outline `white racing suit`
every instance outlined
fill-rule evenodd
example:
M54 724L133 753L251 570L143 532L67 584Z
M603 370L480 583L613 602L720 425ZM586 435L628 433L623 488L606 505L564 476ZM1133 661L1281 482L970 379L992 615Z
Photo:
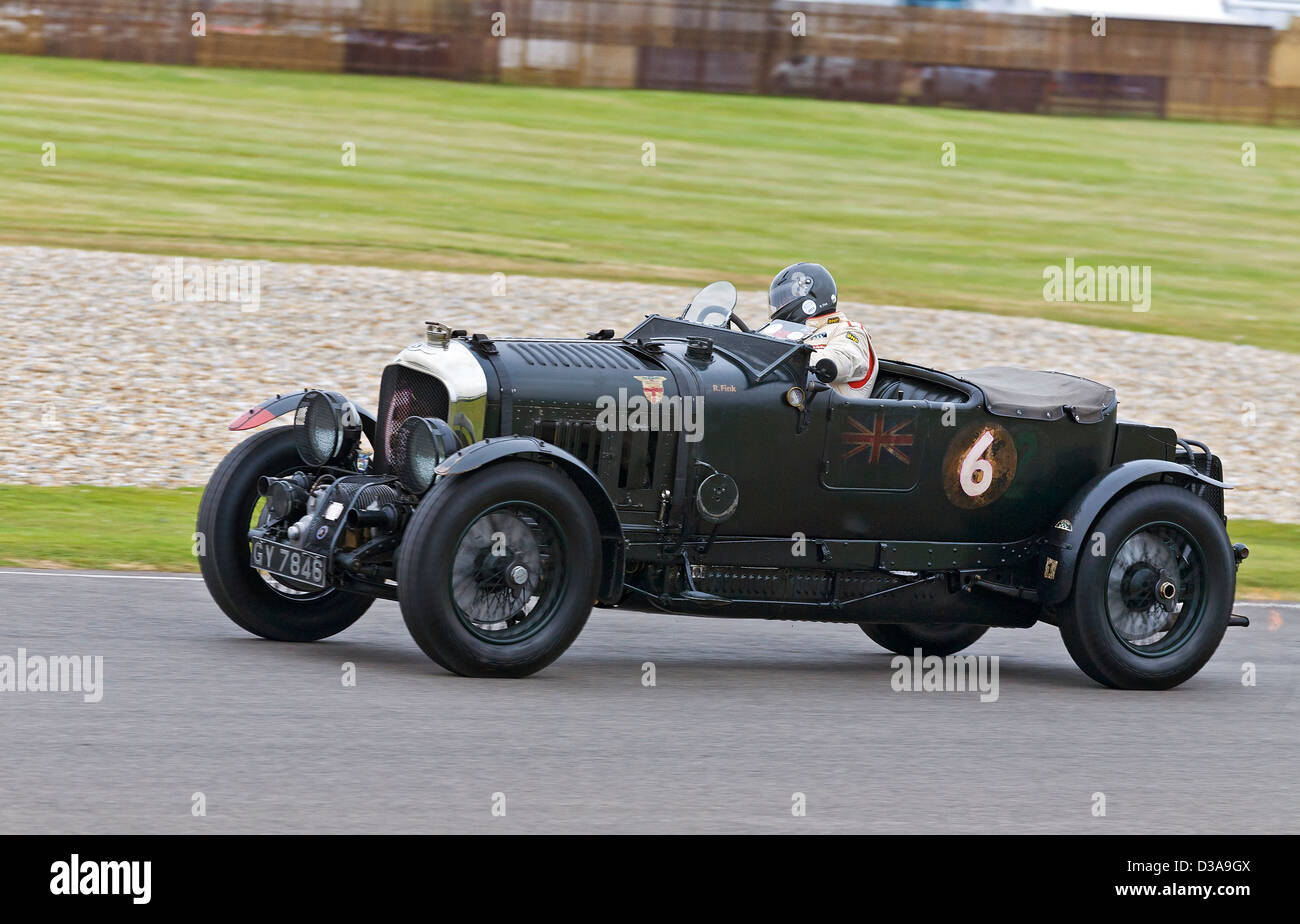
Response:
M803 342L812 346L815 352L810 359L810 366L825 357L835 362L837 377L831 386L840 394L849 398L870 398L878 373L878 362L867 331L863 325L838 312L806 320L807 325L814 328L816 332L806 337Z

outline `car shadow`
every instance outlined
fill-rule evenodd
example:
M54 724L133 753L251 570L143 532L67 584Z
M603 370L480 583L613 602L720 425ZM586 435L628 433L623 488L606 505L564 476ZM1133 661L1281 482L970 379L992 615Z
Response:
M714 682L724 677L751 680L761 675L766 682L814 678L858 682L865 680L886 683L895 671L895 655L885 652L865 652L820 656L803 652L787 656L732 654L722 655L699 651L686 656L649 649L636 654L611 651L571 650L528 681L589 687L610 683L626 684L629 673L639 673L646 662L653 662L660 677L671 676L676 683ZM336 665L346 661L391 672L394 676L459 678L428 658L417 646L335 638L309 643L288 643L247 637L222 639L215 643L246 654L255 652L283 660L291 657ZM1071 664L1048 663L1018 656L999 655L999 683L1047 687L1104 690Z
M609 657L570 652L546 670L546 675L553 672L595 674L616 671L621 679L631 663L638 669L646 661L653 661L660 676L670 673L677 678L715 678L722 675L742 676L755 674L795 679L813 676L824 678L843 677L857 681L866 678L886 682L895 672L893 660L897 655L876 652L818 657L805 654L785 658L771 656L719 657L700 652L687 657L648 654L634 658ZM1085 675L1072 663L1056 664L1015 656L1000 655L999 660L999 682L1096 690L1104 689Z

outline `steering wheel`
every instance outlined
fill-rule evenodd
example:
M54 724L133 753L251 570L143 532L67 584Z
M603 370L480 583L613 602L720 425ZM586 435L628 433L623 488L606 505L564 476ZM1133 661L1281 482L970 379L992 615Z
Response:
M737 327L741 332L752 333L752 331L746 323L733 311L729 317L728 324Z

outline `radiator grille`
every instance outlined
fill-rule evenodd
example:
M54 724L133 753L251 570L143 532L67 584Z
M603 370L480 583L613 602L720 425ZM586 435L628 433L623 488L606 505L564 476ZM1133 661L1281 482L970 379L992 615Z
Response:
M387 473L393 447L393 438L398 428L408 416L434 417L446 420L449 409L449 396L445 385L437 378L396 365L390 365L385 370L381 383L377 428L378 441L375 447L375 472Z

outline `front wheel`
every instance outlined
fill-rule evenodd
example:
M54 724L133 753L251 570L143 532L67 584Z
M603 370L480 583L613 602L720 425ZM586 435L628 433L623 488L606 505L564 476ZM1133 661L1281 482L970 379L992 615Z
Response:
M264 501L256 491L259 476L278 477L303 467L296 446L292 427L277 427L252 436L233 449L218 466L205 489L199 509L197 526L200 544L200 569L210 594L230 619L243 629L267 639L283 641L313 641L332 636L352 625L374 602L372 597L350 594L331 588L311 593L292 589L250 566L249 528L257 521Z
M1235 593L1235 564L1223 522L1206 502L1185 489L1166 484L1139 488L1116 502L1104 513L1092 535L1105 543L1093 542L1079 562L1071 595L1059 614L1060 633L1072 658L1085 673L1101 684L1119 689L1167 689L1181 684L1200 670L1217 648L1226 629Z
M397 562L399 600L403 618L416 643L436 662L459 675L479 677L522 677L540 670L562 655L585 625L596 596L600 564L599 529L586 499L569 478L549 466L529 461L509 461L443 480L421 500L404 534Z
M947 623L915 624L860 624L861 628L868 637L878 645L896 653L911 656L919 648L923 656L947 656L967 648L986 633L988 626Z

